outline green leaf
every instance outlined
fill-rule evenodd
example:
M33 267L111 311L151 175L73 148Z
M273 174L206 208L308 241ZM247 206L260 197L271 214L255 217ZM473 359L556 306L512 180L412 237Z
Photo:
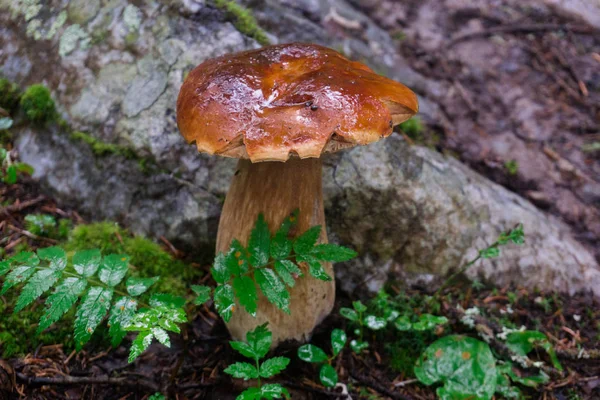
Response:
M236 397L236 400L257 400L261 399L261 393L259 388L255 387L250 387Z
M441 338L428 347L421 356L414 367L414 373L419 381L428 386L440 381L444 386L437 390L438 396L443 399L464 399L470 396L475 399L490 400L495 392L497 374L495 359L488 345L484 342L468 337L456 335Z
M147 400L167 400L163 394L162 396L162 394L158 392L150 396Z
M405 315L403 315L396 319L394 323L395 327L400 331L408 331L412 329L412 324L409 317Z
M248 243L248 250L250 254L250 262L253 267L261 267L268 263L270 251L270 231L262 213L259 215L255 225L251 233Z
M366 311L367 309L367 307L360 301L353 301L353 307L358 313L362 313Z
M126 282L126 288L128 293L132 296L138 296L142 294L148 290L151 286L159 280L158 275L157 277L147 278L129 277Z
M506 362L497 366L498 380L498 385L500 385L500 380L505 378L500 378L503 374L508 376L514 382L522 384L529 387L535 388L541 384L546 384L549 380L549 376L542 371L535 375L523 375L521 372L514 368L512 362Z
M347 340L347 337L346 332L340 329L333 329L331 333L331 342L333 353L334 356L338 355L345 345Z
M137 358L149 347L152 342L153 336L150 330L145 331L141 331L133 341L130 349L130 353L128 358L128 362L131 363Z
M290 287L294 287L295 283L295 279L303 275L300 269L296 264L289 260L277 260L274 266L275 270L284 283Z
M446 317L440 316L436 316L429 314L422 314L417 322L412 325L412 329L418 331L422 331L434 329L436 326L445 324L449 321Z
M229 270L231 274L236 275L242 274L247 272L249 267L249 261L248 252L240 242L236 239L234 239L231 244L230 249L230 255L227 259L227 265Z
M259 374L255 366L245 362L239 362L232 364L225 369L224 372L234 377L235 378L247 380L252 379L258 378Z
M34 274L24 287L17 301L14 311L15 313L21 310L38 298L55 284L62 275L62 270L45 269L44 270L40 270Z
M180 329L177 324L187 322L187 317L184 310L181 308L174 308L170 306L161 305L157 305L149 309L142 309L132 317L130 324L129 324L123 328L127 331L143 331L158 327L177 333L180 333Z
M149 303L152 307L161 306L165 306L169 308L180 308L184 307L186 302L185 298L167 293L156 293L151 296Z
M96 249L88 250L79 251L75 253L72 260L74 269L76 270L76 272L85 277L89 277L93 276L96 272L100 264L101 260L101 255L100 250Z
M9 289L18 284L26 281L36 270L35 266L28 266L20 266L14 269L6 276L0 295L5 294Z
M310 228L297 238L294 240L293 246L294 252L298 255L306 255L310 254L321 234L322 229L321 226L314 226Z
M302 360L308 362L314 363L323 362L327 361L327 356L325 352L320 348L314 345L310 344L306 344L299 347L298 352L298 357Z
M358 315L355 310L346 307L342 307L341 309L340 307L340 315L349 320L354 321L358 321L359 316Z
M9 261L5 260L4 261L0 261L0 276L2 276L9 272L10 270L10 265Z
M42 248L37 251L39 258L49 262L49 268L56 270L62 270L66 267L67 263L67 259L65 251L62 248L53 246L53 247Z
M70 310L86 287L87 283L84 279L70 277L63 280L56 288L54 292L50 295L46 301L46 309L40 321L37 331L37 335L49 327L55 322L59 320L66 312Z
M480 257L485 259L498 257L500 253L500 251L498 247L489 247L487 248L479 251L479 253Z
M288 238L291 227L296 223L297 218L298 214L298 210L295 210L291 215L284 220L279 229L276 233L272 240L270 249L271 255L275 260L287 258L290 254L292 249L293 242Z
M260 392L261 396L268 400L276 399L284 397L287 399L291 398L289 392L279 384L265 384L260 388Z
M226 259L226 255L223 253L218 253L215 257L212 268L211 269L211 273L215 281L219 284L224 284L230 279L231 275L227 266Z
M128 269L129 261L129 255L124 255L112 254L105 256L98 274L100 280L109 286L113 287L120 283L126 274Z
M372 315L367 315L365 318L365 323L368 328L372 330L379 330L385 328L387 324L387 321L383 318Z
M298 255L297 258L298 262L303 262L309 265L309 272L314 278L325 281L331 281L332 277L327 274L324 269L322 263L315 258L309 255Z
M76 313L75 328L74 337L77 350L81 350L84 344L88 342L92 334L106 314L109 308L114 290L100 287L91 287L85 295L79 308Z
M201 305L207 302L210 298L211 293L212 289L210 287L201 285L192 285L191 287L197 297L194 300L194 304L197 305Z
M333 388L337 384L338 380L338 376L336 371L330 364L325 364L321 366L319 375L321 383L326 387Z
M167 347L170 347L170 341L168 333L162 328L160 327L155 327L151 329L151 331L154 337L162 344Z
M358 354L369 347L369 346L368 342L356 340L352 340L350 343L350 346L354 353Z
M319 244L314 247L311 253L312 256L321 261L332 262L341 262L350 260L356 257L357 253L353 250L345 247L333 244Z
M19 264L25 264L28 266L38 266L40 261L37 255L32 252L20 252L10 258L8 262Z
M252 348L255 355L254 359L260 359L264 357L268 352L270 348L272 341L272 334L267 327L267 322L265 324L258 326L252 331L251 331L246 334L246 338L248 343Z
M255 280L268 301L275 305L278 308L289 314L290 314L289 306L290 300L289 292L287 291L285 286L277 276L273 270L269 269L257 269L254 273Z
M525 331L521 332L513 332L507 335L506 346L513 352L521 356L525 356L537 346L541 347L547 352L551 359L553 366L560 371L562 371L562 367L554 350L546 335L538 331Z
M108 322L109 326L109 335L111 338L111 345L115 348L121 343L122 339L126 336L126 332L124 328L130 324L137 309L137 301L130 297L123 296L117 300L111 309Z
M247 312L253 316L257 315L256 314L258 297L256 286L254 282L250 277L246 276L239 276L234 278L233 283L234 292L238 299L241 305L245 308Z
M279 373L286 368L290 361L290 359L285 357L276 357L269 359L262 363L259 370L259 375L264 378L269 378Z
M248 344L244 342L238 341L231 341L229 342L232 348L237 351L244 356L250 358L254 359L258 359L260 358L253 348Z
M17 181L17 171L15 165L13 164L14 165L9 165L6 169L6 173L5 182L9 185L15 184Z
M231 285L227 284L217 286L214 292L214 302L216 310L225 322L229 322L235 305L234 291Z

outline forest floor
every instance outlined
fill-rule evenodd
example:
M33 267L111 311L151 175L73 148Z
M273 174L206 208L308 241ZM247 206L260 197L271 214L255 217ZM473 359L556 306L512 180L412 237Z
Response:
M426 288L399 289L392 284L387 287L387 295L381 294L373 300L364 299L370 310L377 309L383 301L402 315L410 316L430 313L447 317L448 324L427 332L398 332L394 328L377 331L366 331L365 338L370 344L369 348L358 355L345 348L333 364L352 399L436 399L435 389L416 382L413 370L415 361L427 346L440 337L451 334L466 334L473 337L483 334L496 336L506 328L517 329L522 326L545 333L555 349L564 371L560 372L551 367L547 354L542 351L534 353L532 359L544 361L551 380L535 389L522 387L524 394L534 399L600 399L600 305L591 295L581 294L571 296L532 291L521 288L492 288L481 283L461 280L450 285L432 301ZM175 399L232 399L247 387L247 383L224 374L223 369L242 358L231 349L227 331L222 321L209 306L196 307L188 313L191 323L184 327L183 335L173 336L171 349L155 344L131 365L127 362L129 339L115 350L99 335L82 352L75 352L71 340L64 339L55 343L50 336L22 354L13 354L6 358L16 375L15 397L34 399L144 399L157 392L162 392ZM0 223L4 247L9 254L18 249L43 247L54 244L53 239L34 235L26 230L25 215L44 214L71 220L75 225L85 222L76 212L65 209L51 199L40 194L37 183L24 176L19 183L8 186L0 184L0 203L9 205L1 210ZM292 360L286 371L275 380L289 389L293 398L319 399L350 398L338 391L327 391L319 384L318 371L313 365L301 361L295 356L297 344L288 343L278 347L274 355L287 356ZM338 328L351 332L356 327L339 315L339 307L348 307L354 299L340 293L334 311L317 329L311 342L327 350L331 329ZM7 364L0 364L0 387L5 390L12 385ZM474 307L480 310L473 329L464 323L465 311ZM491 346L497 357L503 358L503 349L498 340L491 340ZM207 266L199 266L205 273L201 282L214 285ZM12 304L15 296L5 295L0 298L6 304ZM63 331L65 322L58 322L50 331ZM41 311L42 303L36 303L29 309ZM177 256L185 259L185 255L177 252ZM167 251L177 250L165 245ZM31 338L19 338L28 343Z

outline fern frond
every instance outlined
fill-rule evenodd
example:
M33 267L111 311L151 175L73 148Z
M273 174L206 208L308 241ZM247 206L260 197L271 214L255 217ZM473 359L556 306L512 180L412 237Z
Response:
M79 278L70 277L63 280L56 288L53 294L50 295L46 301L47 307L40 321L37 331L37 335L49 327L55 322L59 320L65 313L71 309L87 286L87 281Z
M17 301L14 311L16 313L20 311L25 307L30 304L53 286L63 274L61 270L44 269L36 272L24 287Z
M111 338L111 344L114 348L118 346L126 335L124 328L130 324L137 309L138 302L131 297L123 296L116 301L111 310L108 322L109 326L109 334Z
M85 295L79 308L76 313L74 336L77 350L81 350L84 344L88 342L92 334L105 316L109 308L113 293L113 289L98 287L91 287Z

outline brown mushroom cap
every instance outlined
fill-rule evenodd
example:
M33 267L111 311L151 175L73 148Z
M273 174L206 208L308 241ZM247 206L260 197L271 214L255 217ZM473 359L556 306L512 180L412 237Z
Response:
M239 158L249 158L252 162L269 161L285 161L295 153L301 158L320 157L322 153L374 142L391 134L393 126L411 118L418 110L417 98L413 92L404 85L379 75L363 64L348 60L336 51L317 45L296 43L271 46L208 60L191 71L180 90L177 105L177 118L180 131L188 142L195 142L200 152Z

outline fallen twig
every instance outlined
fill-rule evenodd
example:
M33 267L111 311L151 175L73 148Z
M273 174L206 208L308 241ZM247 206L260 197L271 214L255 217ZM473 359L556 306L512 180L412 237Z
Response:
M98 377L75 377L67 375L59 378L53 377L36 377L28 376L22 373L16 373L17 383L25 384L29 386L48 386L83 385L110 385L143 388L148 392L154 393L159 391L159 386L155 383L147 380L131 378L131 377L124 378Z
M395 400L411 400L412 398L407 396L390 390L386 387L378 382L375 381L369 377L363 375L358 373L357 369L354 364L352 357L350 357L350 368L347 369L351 377L363 384Z
M40 196L34 199L21 202L20 203L11 205L0 209L0 213L7 213L18 212L24 209L32 206L41 202L45 200L45 196Z

